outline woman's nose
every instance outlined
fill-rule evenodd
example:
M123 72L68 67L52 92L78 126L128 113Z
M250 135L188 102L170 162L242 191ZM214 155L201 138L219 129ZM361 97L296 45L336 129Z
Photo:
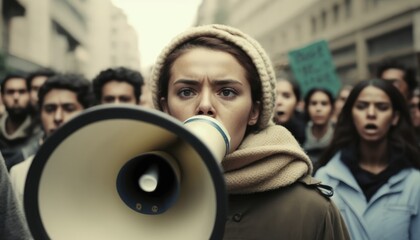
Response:
M367 116L370 117L374 117L376 113L375 111L375 107L372 105L368 107L367 112Z
M197 115L205 115L214 117L215 115L215 111L214 107L212 103L211 94L206 92L204 93L203 93L200 99L200 103L199 103L197 111Z
M276 106L282 106L283 104L283 103L282 99L279 99L279 97L276 101Z

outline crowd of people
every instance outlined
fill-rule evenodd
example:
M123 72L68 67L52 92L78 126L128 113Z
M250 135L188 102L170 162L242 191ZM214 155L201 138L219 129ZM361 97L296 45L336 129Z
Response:
M237 29L222 25L207 25L192 28L178 35L166 46L158 57L147 85L139 71L122 67L104 69L91 82L81 75L56 72L50 69L41 69L26 75L14 73L6 75L1 83L1 97L4 107L0 120L0 157L0 182L2 191L0 195L0 239L31 239L22 206L26 176L34 157L44 141L63 125L85 109L98 104L130 104L157 109L181 121L196 115L205 115L215 118L225 126L231 138L231 147L222 164L228 197L228 210L223 239L420 239L420 91L417 85L415 70L394 61L384 61L370 79L355 81L355 85L344 85L336 94L320 86L302 95L298 82L290 75L276 75L267 54L257 41Z
M293 99L293 104L282 96L278 97L274 119L276 123L284 126L298 139L305 139L299 142L314 164L314 177L332 188L334 193L331 199L339 209L348 229L351 239L420 239L420 222L419 218L420 200L420 110L419 91L414 70L392 60L384 60L378 67L375 77L357 82L354 86L345 84L336 95L323 88L313 88L303 97L304 109L299 115L296 102L300 95L295 81L289 79L287 86L283 86L283 90L288 92L289 99ZM301 131L303 125L306 130L302 138ZM295 118L301 116L300 120Z
M146 91L143 77L139 71L123 67L117 67L103 70L91 81L79 74L57 72L50 69L40 69L26 75L21 73L12 73L5 76L1 84L1 95L4 111L1 115L0 139L1 163L2 172L0 177L2 184L0 215L5 221L0 223L0 239L31 239L24 219L23 208L23 196L27 173L34 157L44 141L60 127L85 109L98 104L127 104L140 105L144 107L150 107L151 101L140 97L142 91Z

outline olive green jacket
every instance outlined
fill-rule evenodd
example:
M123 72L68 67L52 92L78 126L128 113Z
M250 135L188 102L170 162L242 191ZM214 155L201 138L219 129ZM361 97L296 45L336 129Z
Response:
M301 180L287 187L265 192L249 194L240 194L230 195L229 200L229 211L225 231L224 239L228 240L283 239L291 240L306 239L318 239L322 240L335 239L350 239L346 226L337 208L322 189L318 181L308 176Z

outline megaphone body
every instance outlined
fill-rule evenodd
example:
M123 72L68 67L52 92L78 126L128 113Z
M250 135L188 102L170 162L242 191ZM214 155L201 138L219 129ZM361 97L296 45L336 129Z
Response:
M194 117L182 123L168 115L154 110L147 110L139 107L106 105L90 108L67 123L47 139L36 155L30 168L25 186L24 200L25 210L30 229L35 239L220 239L223 235L226 212L226 194L223 176L219 163L229 149L229 135L220 123L209 117Z

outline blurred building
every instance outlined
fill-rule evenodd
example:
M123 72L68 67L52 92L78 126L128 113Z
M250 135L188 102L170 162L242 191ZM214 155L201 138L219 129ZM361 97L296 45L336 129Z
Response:
M123 11L115 6L109 0L89 0L89 6L91 10L89 16L89 22L90 36L88 45L91 61L89 61L88 67L86 74L90 77L94 76L104 69L110 67L125 66L139 71L140 65L137 33L132 26L128 24L127 18Z
M223 23L237 27L256 38L268 52L277 69L288 68L287 53L291 50L302 47L314 41L323 39L327 40L339 75L344 82L351 82L370 77L378 63L385 58L397 59L406 64L413 67L418 67L419 65L416 55L420 52L420 0L301 0L297 1L289 0L278 1L268 0L255 1L223 0L203 0L196 24L215 23Z
M69 70L80 71L81 66L85 64L83 56L86 51L85 44L87 33L87 28L85 16L85 1L77 0L39 0L35 1L27 0L2 0L2 14L3 18L2 31L2 50L7 67L26 71L30 71L40 67L51 67L58 70L65 71ZM12 14L17 12L20 14Z
M0 63L8 69L16 70L31 71L41 67L50 67L61 72L75 72L85 74L90 77L102 68L114 65L124 65L139 68L137 41L137 35L128 24L125 15L108 0L0 0L2 13L1 24L1 56Z

